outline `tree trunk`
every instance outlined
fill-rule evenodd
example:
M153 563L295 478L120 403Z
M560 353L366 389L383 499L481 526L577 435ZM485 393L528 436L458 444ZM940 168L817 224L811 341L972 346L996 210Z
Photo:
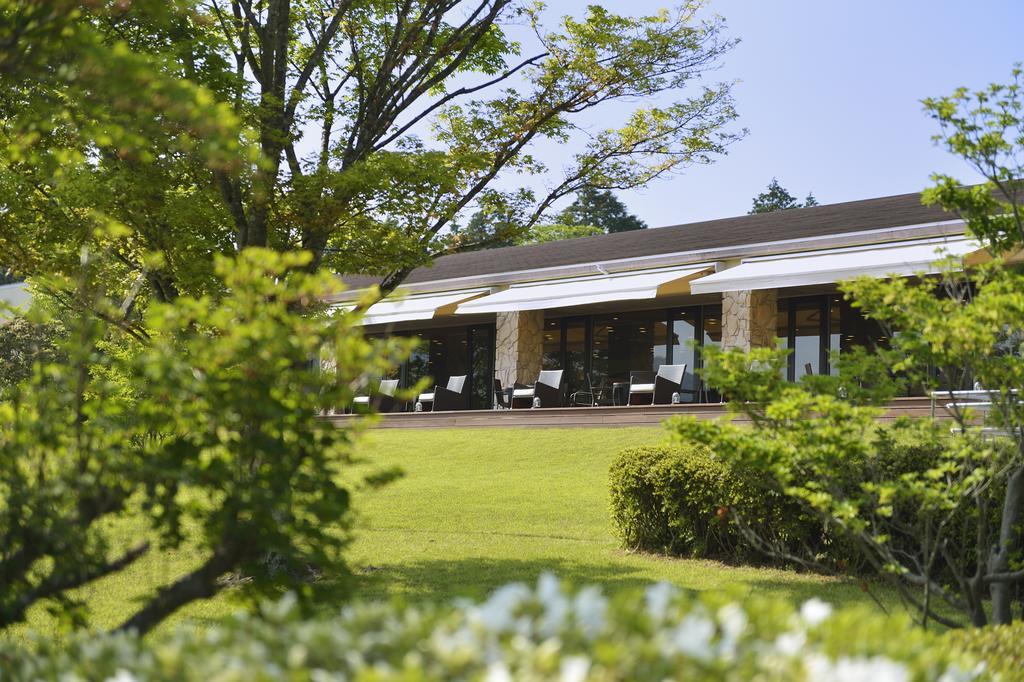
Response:
M1020 550L1020 525L1024 508L1024 467L1018 467L1008 477L997 546L992 548L988 563L988 572L991 575L1011 572L1010 559ZM990 595L992 603L992 623L997 624L1010 624L1013 619L1012 607L1014 583L1000 581L990 584Z

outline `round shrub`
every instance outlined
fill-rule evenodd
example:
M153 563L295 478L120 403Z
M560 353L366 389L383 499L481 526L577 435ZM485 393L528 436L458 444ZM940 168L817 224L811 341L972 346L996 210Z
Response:
M825 536L820 524L802 514L795 503L763 487L749 473L736 471L715 457L711 450L701 445L684 444L629 448L619 453L613 461L610 471L611 515L618 534L625 547L691 557L738 561L764 560L766 556L747 542L738 523L744 523L759 534L785 547L820 547Z
M133 635L76 636L67 642L35 641L31 650L0 641L0 669L5 680L63 679L68 680L297 680L560 680L564 682L631 680L836 680L867 682L983 679L984 672L971 657L945 645L940 637L913 627L905 617L883 617L864 608L834 612L827 603L811 600L798 609L778 600L750 598L740 601L721 595L691 595L664 583L607 598L596 586L570 593L551 575L542 575L535 589L519 583L501 587L482 603L464 602L445 607L402 607L377 603L348 606L337 617L303 620L291 599L264 607L260 616L240 616L205 630L181 629L173 636L146 642Z
M950 648L959 651L965 651L984 662L988 672L1006 682L1024 681L1024 649L1021 645L1024 640L1024 621L1017 621L1010 625L992 626L981 628L950 631L946 636Z

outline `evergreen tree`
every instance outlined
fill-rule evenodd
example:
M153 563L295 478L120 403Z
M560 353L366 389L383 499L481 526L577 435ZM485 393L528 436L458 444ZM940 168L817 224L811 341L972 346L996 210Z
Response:
M625 205L609 190L598 190L590 187L586 187L577 192L575 201L566 208L558 217L557 223L567 225L590 225L599 227L608 233L621 232L647 228L646 223L636 216L629 213Z
M783 210L811 207L819 205L813 194L809 193L803 204L799 203L796 198L780 185L777 179L773 177L766 191L759 194L753 199L753 208L748 214L768 213Z

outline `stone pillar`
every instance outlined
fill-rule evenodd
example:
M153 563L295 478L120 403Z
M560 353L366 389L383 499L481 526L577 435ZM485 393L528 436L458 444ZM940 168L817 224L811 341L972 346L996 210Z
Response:
M773 347L773 340L776 335L777 307L777 294L775 290L748 290L723 292L723 329L722 344L723 348L739 348L749 351L752 347Z
M534 311L500 312L496 314L496 346L495 371L503 386L510 386L515 382L532 384L536 381L542 365L544 314L542 310Z

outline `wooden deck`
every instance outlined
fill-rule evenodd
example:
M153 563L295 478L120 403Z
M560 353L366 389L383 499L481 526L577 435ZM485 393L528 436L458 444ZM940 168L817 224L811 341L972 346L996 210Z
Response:
M632 426L650 426L659 424L668 417L679 414L690 414L702 419L718 418L727 413L723 404L688 404L682 405L614 407L594 407L500 410L477 410L438 412L411 412L382 414L376 428L484 428L559 427L566 428ZM881 421L891 421L901 416L926 417L931 414L929 398L924 397L893 399ZM333 415L324 418L341 425L354 417L348 415Z

